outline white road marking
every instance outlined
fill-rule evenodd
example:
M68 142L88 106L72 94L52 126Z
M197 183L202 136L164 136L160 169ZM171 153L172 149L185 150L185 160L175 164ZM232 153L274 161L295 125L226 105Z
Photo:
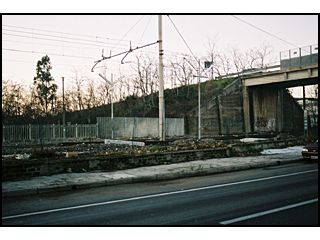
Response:
M286 174L256 179L246 180L242 181L223 184L216 185L190 189L156 194L148 195L117 200L103 202L97 203L87 204L70 207L59 208L55 209L40 211L28 213L14 215L2 217L2 220L17 218L30 216L43 214L47 213L51 213L70 210L98 206L111 204L131 201L151 198L171 195L189 192L199 191L204 190L217 188L236 185L242 184L262 181L279 178L287 177L292 176L309 173L316 172L318 172L318 168L314 170L310 170L293 173Z
M270 214L286 210L309 204L313 203L318 202L318 198L317 198L315 199L314 199L298 203L289 205L282 207L269 210L257 213L232 219L220 222L220 224L225 225L226 225L230 224L247 220L259 217Z

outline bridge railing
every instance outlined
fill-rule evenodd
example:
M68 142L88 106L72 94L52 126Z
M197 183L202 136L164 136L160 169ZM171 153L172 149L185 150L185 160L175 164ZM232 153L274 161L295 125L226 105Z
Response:
M318 44L312 44L314 45L310 45L298 48L290 49L285 51L281 51L280 54L280 65L281 69L285 69L290 68L305 66L318 63Z

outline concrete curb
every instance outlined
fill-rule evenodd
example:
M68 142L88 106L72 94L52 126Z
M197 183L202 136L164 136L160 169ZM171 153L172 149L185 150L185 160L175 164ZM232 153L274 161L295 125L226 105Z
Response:
M78 189L86 189L90 188L123 184L142 182L170 180L194 176L201 176L222 173L230 172L260 168L280 165L301 162L304 160L300 158L288 160L267 161L259 162L248 164L241 163L237 165L227 166L223 166L207 167L199 166L195 169L192 169L193 167L187 171L184 169L179 169L174 172L166 171L168 172L150 174L148 175L130 175L127 177L114 179L100 180L95 182L77 183L64 184L53 186L49 186L37 188L11 190L7 191L2 191L2 197L8 197L27 196L45 193L68 191Z

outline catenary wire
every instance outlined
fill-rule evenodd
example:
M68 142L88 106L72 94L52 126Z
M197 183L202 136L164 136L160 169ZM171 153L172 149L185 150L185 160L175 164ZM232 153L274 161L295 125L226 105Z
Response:
M40 37L30 36L16 34L2 33L2 35L12 36L13 37L17 37L33 39L43 40L50 41L61 42L73 44L86 45L101 47L107 47L107 45L101 45L89 43L83 43L79 42L71 41L56 39L44 38ZM117 47L112 47L115 48Z
M105 37L101 36L87 35L83 34L79 34L63 32L48 30L41 29L35 28L31 28L18 26L12 25L7 25L3 24L2 26L14 28L26 29L38 31L48 32L62 34L73 36L77 36L90 37L104 39L115 41L131 42L129 41L131 40L118 39Z
M150 16L145 28L141 36L139 42L138 40L138 44L140 44L148 27L152 18L152 16Z
M197 61L198 61L193 52L186 41L182 35L173 21L168 14L168 17L173 25L175 29L180 36L183 41L192 55L195 59Z
M36 42L24 41L20 41L12 40L4 39L6 40L2 40L2 42L15 43L27 45L40 45L52 47L56 47L61 48L61 47L68 48L82 49L86 49L97 50L97 47L91 47L73 46L69 46L72 45L77 45L73 43L67 43L71 45L60 45L45 43ZM123 49L125 48L117 47L117 49ZM80 44L85 46L88 44ZM45 41L47 41L46 39ZM91 46L90 44L89 46Z
M87 42L94 43L98 43L110 45L122 46L126 46L128 45L121 44L117 44L108 42L93 40L84 39L71 37L60 36L56 35L46 34L30 32L25 31L13 30L4 29L2 28L3 31L18 33L29 34L33 36L34 35L49 37L57 38L62 39L73 40Z
M52 55L66 57L78 58L87 59L93 59L95 58L84 56L68 55L64 54L50 53L43 52L37 51L31 51L18 49L8 48L3 48L1 49L6 51L21 52L28 53L43 54Z
M297 48L299 48L299 46L288 41L278 36L263 29L257 26L242 19L236 16L232 15L231 16L239 21L240 21L254 28L271 36L288 44Z

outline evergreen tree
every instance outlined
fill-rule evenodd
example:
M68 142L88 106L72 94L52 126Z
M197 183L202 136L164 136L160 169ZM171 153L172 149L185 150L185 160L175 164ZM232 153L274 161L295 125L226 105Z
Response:
M57 86L54 82L54 80L50 72L52 68L50 60L50 59L47 55L43 57L42 58L42 59L37 62L36 73L36 77L34 77L34 85L36 88L36 92L35 97L40 105L43 112L43 115L47 116L54 111L54 103L56 98L57 90Z

